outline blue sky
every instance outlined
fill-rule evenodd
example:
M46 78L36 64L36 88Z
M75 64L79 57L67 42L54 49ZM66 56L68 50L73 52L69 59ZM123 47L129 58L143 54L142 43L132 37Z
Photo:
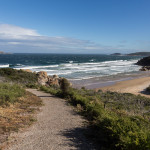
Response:
M26 52L41 53L113 53L118 52L123 53L127 53L139 51L150 51L150 0L0 0L0 50L10 52L17 52L22 53Z

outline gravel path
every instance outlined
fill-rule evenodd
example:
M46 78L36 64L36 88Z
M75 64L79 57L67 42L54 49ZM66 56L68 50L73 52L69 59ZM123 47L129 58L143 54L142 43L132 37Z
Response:
M41 111L37 116L37 122L25 131L24 132L13 135L11 135L12 139L15 139L8 149L11 150L76 150L74 149L83 150L94 150L94 149L88 140L85 138L84 133L86 129L86 120L85 120L74 111L73 110L72 106L68 106L66 101L62 99L58 98L46 93L32 89L27 90L38 96L43 100L44 106L42 106Z

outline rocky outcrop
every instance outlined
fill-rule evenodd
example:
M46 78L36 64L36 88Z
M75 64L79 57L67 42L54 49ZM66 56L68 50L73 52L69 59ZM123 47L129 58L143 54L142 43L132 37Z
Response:
M56 86L60 87L61 83L61 82L63 78L62 78L57 75L50 76L46 73L48 72L43 71L37 72L38 73L34 72L30 71L32 70L26 69L21 69L22 71L31 72L35 74L36 74L37 78L38 84L48 86ZM70 85L71 86L72 86L71 82Z
M142 66L150 66L150 56L146 57L145 57L139 60L136 64Z
M145 57L139 60L136 64L137 65L139 65L143 67L139 70L142 71L149 71L150 69L150 56L146 57Z
M38 81L39 84L42 85L46 85L46 84L48 81L48 77L47 72L41 71L37 73Z
M144 66L139 70L142 71L149 71L150 70L150 66Z
M56 86L60 86L62 78L57 76L58 75L49 76L48 77L47 72L41 71L37 73L38 83L41 85L51 86L52 85Z

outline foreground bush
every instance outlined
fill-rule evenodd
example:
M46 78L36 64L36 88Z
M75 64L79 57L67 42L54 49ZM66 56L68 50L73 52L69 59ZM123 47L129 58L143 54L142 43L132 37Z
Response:
M35 74L31 72L27 72L22 70L18 70L10 68L0 68L0 76L6 77L8 79L12 81L20 84L29 85L33 85L37 83L37 78L36 74Z
M1 83L0 84L0 105L8 105L14 103L18 100L18 98L25 95L25 90L19 86L15 84Z
M55 89L55 92L53 92L52 88L44 87L42 90L46 91L58 96L66 98L71 103L79 108L83 115L87 117L87 118L92 124L93 128L93 132L91 136L103 147L107 149L114 149L137 150L146 150L150 149L150 112L149 114L150 106L150 99L140 96L136 96L132 94L127 93L107 92L103 92L101 91L97 92L83 88L79 90L68 87L67 92L63 93L63 89L60 91L59 89Z
M32 114L33 113L40 108L38 107L42 105L42 102L40 98L28 92L27 92L21 87L15 84L8 84L0 83L0 149L4 149L3 148L1 144L7 141L9 136L11 132L17 131L21 128L27 127L28 126L32 124L35 120L35 119Z

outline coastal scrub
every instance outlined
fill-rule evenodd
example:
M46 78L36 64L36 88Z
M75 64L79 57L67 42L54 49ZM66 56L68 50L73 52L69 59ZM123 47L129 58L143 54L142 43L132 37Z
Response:
M2 147L2 143L6 142L11 132L17 131L21 128L23 128L32 124L35 120L35 119L32 114L37 110L38 110L38 107L42 105L42 103L41 99L30 93L25 91L25 89L20 86L16 84L4 83L0 83L0 150Z
M51 93L52 87L50 87L50 91L48 86L40 89L50 93L67 99L72 105L76 106L79 111L90 121L91 127L93 131L90 136L105 149L109 149L140 150L145 150L150 149L150 116L149 112L150 108L150 99L145 97L139 96L134 95L129 93L105 92L103 92L100 90L97 92L83 88L79 90L69 87L66 83L67 92L63 93L63 88L61 91L57 89L53 89L54 91Z

